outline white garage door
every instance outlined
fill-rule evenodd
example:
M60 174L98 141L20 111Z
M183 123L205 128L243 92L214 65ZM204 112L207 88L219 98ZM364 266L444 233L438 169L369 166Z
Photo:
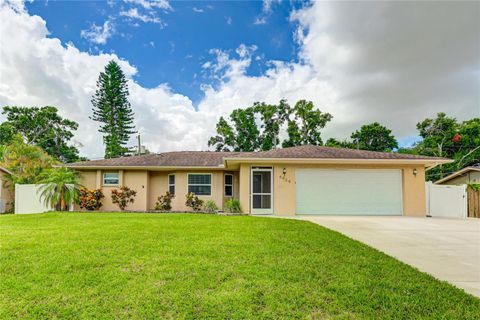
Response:
M402 181L401 170L389 169L349 169L345 170L337 169L297 169L296 174L296 214L325 215L402 215Z

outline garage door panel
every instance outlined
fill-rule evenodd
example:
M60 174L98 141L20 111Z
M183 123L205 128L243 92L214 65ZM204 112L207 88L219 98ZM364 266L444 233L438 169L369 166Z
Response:
M297 214L367 215L402 215L402 193L401 170L368 169L364 170L356 169L343 170L325 169L297 169L296 174L296 198Z

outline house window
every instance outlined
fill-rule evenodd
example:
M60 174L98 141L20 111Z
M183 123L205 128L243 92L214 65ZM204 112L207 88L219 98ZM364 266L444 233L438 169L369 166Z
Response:
M225 174L224 177L224 195L228 197L232 197L233 195L233 175L231 174Z
M211 194L211 174L188 174L188 193L192 192L196 195L201 195L210 196Z
M103 174L103 185L118 185L119 183L119 176L118 172L107 172Z
M175 192L175 175L173 174L169 174L168 177L168 189L169 193L173 194L174 196Z

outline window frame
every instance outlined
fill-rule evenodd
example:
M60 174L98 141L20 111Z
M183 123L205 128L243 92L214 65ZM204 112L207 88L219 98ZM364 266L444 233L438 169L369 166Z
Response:
M224 196L227 197L233 197L234 195L234 174L229 173L225 173L227 174L224 174ZM231 195L227 195L226 191L226 187L228 186L231 187ZM231 184L227 184L226 181L226 176L231 176Z
M176 187L176 177L174 173L170 174L168 174L167 179L168 192L174 195L175 195ZM170 181L170 177L173 176L173 185ZM173 194L171 191L170 187L173 187Z
M194 195L200 196L204 196L208 197L212 196L213 182L213 180L212 173L187 173L187 192L190 193L190 191L189 187L192 186L209 186L210 188L210 194L206 195L202 195L196 194ZM192 175L206 175L210 176L210 184L190 184L189 181L189 176Z
M117 172L113 172L111 171L109 172L103 172L102 179L102 185L105 186L119 186L120 182L120 174L117 170ZM117 183L107 183L105 182L107 173L108 174L116 174L117 176ZM110 178L108 179L112 179L114 178Z

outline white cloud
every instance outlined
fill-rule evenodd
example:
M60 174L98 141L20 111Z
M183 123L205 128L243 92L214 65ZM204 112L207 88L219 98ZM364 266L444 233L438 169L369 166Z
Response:
M292 20L301 23L296 38L300 47L300 62L270 61L265 73L249 77L246 72L258 50L255 46L241 45L234 51L211 50L214 59L204 63L203 68L216 79L215 85L202 84L205 95L195 110L190 98L174 92L166 83L152 89L143 88L132 79L138 70L130 63L122 60L114 54L91 54L80 51L72 45L63 46L57 38L49 38L45 21L38 16L30 15L21 7L14 10L9 6L0 7L0 105L56 105L63 115L81 124L75 138L85 146L80 151L90 157L100 157L104 152L97 124L87 118L91 113L91 98L98 75L110 59L118 60L129 79L130 99L136 115L136 124L148 148L153 151L206 149L208 137L213 134L218 116L229 114L232 109L251 105L255 101L274 103L285 97L292 103L303 98L311 100L322 110L332 113L335 119L326 126L324 137L345 137L366 122L378 121L392 128L399 139L416 134L415 123L442 110L462 120L480 115L480 21L478 3L427 3L415 4L415 16L410 3L352 4L315 2L312 6L293 13Z
M333 134L345 136L361 123L378 121L392 127L398 137L416 134L415 124L426 117L431 117L441 110L461 119L480 116L480 4L472 2L455 3L451 2L433 3L425 2L412 4L405 2L373 3L315 2L313 6L300 10L292 15L292 19L299 22L301 27L297 37L301 50L300 56L306 65L311 65L317 79L327 79L339 96L334 106L351 112L349 117L340 116L334 109L334 125L330 124L327 131Z
M226 21L228 25L231 25L232 23L233 22L231 17L229 16L224 18L226 19Z
M272 8L273 4L282 2L280 1L282 0L263 0L262 11L266 14L270 14L272 12Z
M160 18L156 16L154 12L151 12L147 14L140 14L137 8L131 8L125 11L120 11L120 16L123 16L128 18L132 20L139 20L145 23L153 23L160 24L162 28L166 26L166 25Z
M200 8L194 7L193 6L192 10L197 13L203 13L204 11L205 10Z
M102 44L102 45L106 44L108 39L115 33L115 28L114 24L111 19L107 19L102 26L98 26L94 23L91 24L89 29L85 30L81 30L81 37L93 43L98 44Z
M260 16L255 18L254 23L255 25L259 25L266 24L267 22L267 18L264 16Z
M243 58L241 59L248 57L259 48L255 45L248 46L244 44L240 44L240 46L236 49L236 53L240 56L238 57Z
M255 25L259 25L266 24L268 18L273 12L272 6L275 4L281 3L281 0L263 0L262 7L262 13L258 16L255 18L254 23Z
M103 156L102 139L97 124L88 118L92 108L90 100L94 92L99 73L111 59L118 61L129 80L130 100L136 115L136 125L149 149L157 151L162 150L196 149L205 145L205 129L201 126L192 127L191 123L200 123L214 127L214 118L206 119L204 114L196 111L189 98L172 92L166 84L153 89L146 89L137 84L132 78L137 72L136 68L126 61L119 59L115 54L103 54L95 55L80 51L72 45L63 46L57 38L47 38L48 32L45 21L38 16L31 16L25 12L14 11L8 6L0 6L0 49L0 105L54 105L58 107L61 114L79 123L79 128L74 139L84 144L80 151L92 158Z
M145 9L151 9L158 8L166 10L172 11L173 9L170 4L169 1L165 0L124 0L125 3L129 3L138 5L144 8Z
M208 52L215 57L214 61L209 61L203 64L202 68L211 71L210 78L219 80L223 83L232 79L245 75L246 69L250 66L252 53L257 50L257 45L246 46L245 44L241 44L235 51L238 57L239 58L231 58L229 52L218 49L212 49Z

